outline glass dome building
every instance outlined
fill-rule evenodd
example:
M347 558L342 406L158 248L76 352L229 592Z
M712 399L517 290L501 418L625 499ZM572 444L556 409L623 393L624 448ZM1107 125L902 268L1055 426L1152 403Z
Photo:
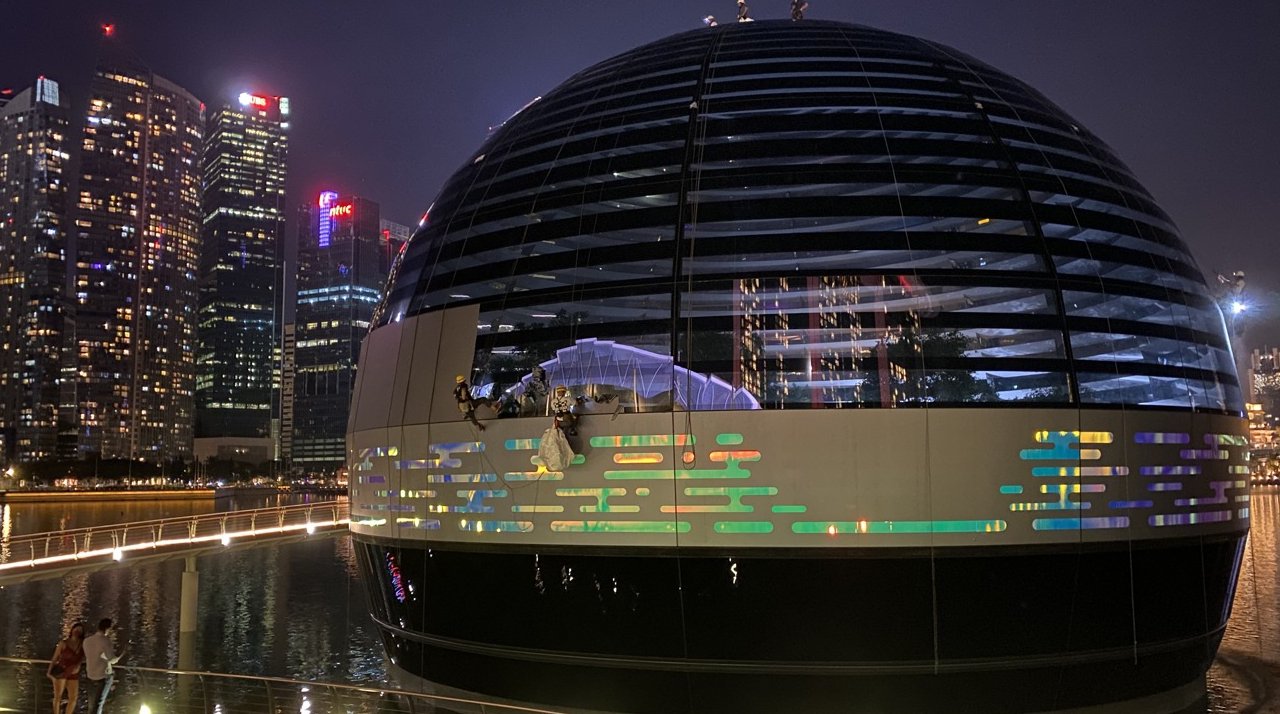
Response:
M1223 316L1175 226L1107 145L1031 87L961 52L926 40L838 22L759 22L702 29L664 39L585 69L499 126L447 183L398 261L361 356L348 436L353 528L376 622L399 675L448 690L562 707L619 712L848 711L1047 711L1127 702L1145 712L1175 711L1196 698L1225 627L1249 521L1247 445L1242 402ZM566 385L578 416L572 464L553 471L538 456L555 385ZM473 424L454 398L458 375L482 401Z

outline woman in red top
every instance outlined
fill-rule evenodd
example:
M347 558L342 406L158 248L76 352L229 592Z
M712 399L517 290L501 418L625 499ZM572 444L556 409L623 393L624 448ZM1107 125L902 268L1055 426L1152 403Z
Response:
M71 628L66 638L57 643L46 675L53 681L53 714L60 714L60 705L63 693L66 692L67 700L64 713L71 714L75 711L78 695L78 681L84 658L83 646L84 634L84 624L77 622Z

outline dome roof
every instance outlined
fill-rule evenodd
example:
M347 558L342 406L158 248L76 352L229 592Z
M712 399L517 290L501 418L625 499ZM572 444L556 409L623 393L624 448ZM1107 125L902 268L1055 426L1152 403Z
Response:
M760 21L691 31L638 48L584 70L512 117L449 179L397 266L376 323L454 307L479 306L475 381L510 382L535 364L591 339L654 355L646 364L673 363L765 408L990 404L1056 405L1129 405L1235 411L1243 408L1221 313L1175 226L1108 146L1030 86L952 48L909 36L835 22Z

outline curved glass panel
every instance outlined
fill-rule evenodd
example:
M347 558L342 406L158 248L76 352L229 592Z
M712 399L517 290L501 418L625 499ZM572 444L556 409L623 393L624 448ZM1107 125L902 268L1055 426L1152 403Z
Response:
M378 318L379 323L462 305L480 305L473 383L483 395L507 394L520 414L537 408L535 367L612 410L900 407L981 403L1102 404L1238 411L1243 408L1221 313L1176 228L1110 148L1032 88L952 49L901 35L818 20L782 29L763 23L750 33L694 31L642 47L581 72L503 124L448 182L399 263Z

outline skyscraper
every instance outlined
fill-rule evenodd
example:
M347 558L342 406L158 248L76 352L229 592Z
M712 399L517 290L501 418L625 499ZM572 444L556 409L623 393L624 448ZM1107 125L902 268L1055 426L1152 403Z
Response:
M266 448L270 454L273 391L278 360L275 355L280 336L281 250L284 242L287 141L289 99L243 93L236 105L223 107L210 118L204 153L204 216L201 235L196 397L196 432L198 452L207 439Z
M0 462L37 460L55 457L57 449L62 364L65 356L66 225L68 114L55 81L40 77L32 88L0 98L10 100L0 106L0 443Z
M367 199L325 191L313 205L304 206L299 213L299 263L294 366L294 395L291 457L296 468L309 472L333 472L345 461L345 434L349 405L361 343L368 330L392 261L403 242L382 233L379 204Z
M157 74L119 48L108 45L92 81L84 132L76 224L75 310L79 449L82 455L97 454L104 458L137 458L155 461L191 457L194 414L197 249L201 214L200 152L203 141L204 105L188 91Z

